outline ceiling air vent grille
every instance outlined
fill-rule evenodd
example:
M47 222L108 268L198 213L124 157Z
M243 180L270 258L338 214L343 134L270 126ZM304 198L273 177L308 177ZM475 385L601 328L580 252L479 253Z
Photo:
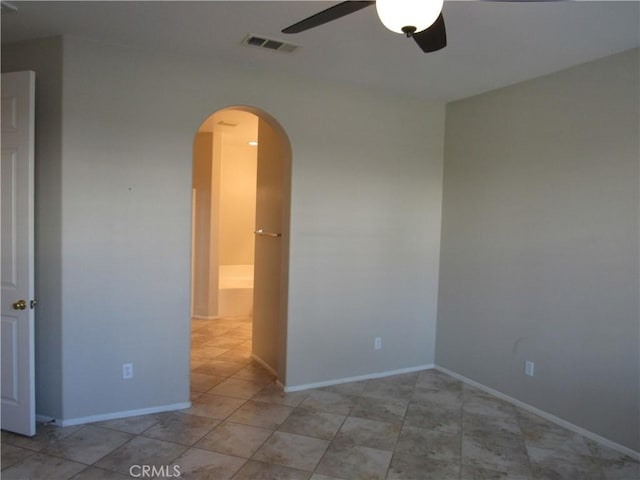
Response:
M265 37L260 35L248 34L241 43L247 46L267 49L269 50L273 50L285 53L293 53L299 46L291 43Z

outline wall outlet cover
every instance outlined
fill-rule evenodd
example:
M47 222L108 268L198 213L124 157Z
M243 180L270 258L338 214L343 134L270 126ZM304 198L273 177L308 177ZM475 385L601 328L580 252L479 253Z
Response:
M534 362L530 361L526 361L525 364L525 374L529 376L534 376Z
M122 365L122 378L125 379L129 379L133 378L133 365L130 363L126 363Z

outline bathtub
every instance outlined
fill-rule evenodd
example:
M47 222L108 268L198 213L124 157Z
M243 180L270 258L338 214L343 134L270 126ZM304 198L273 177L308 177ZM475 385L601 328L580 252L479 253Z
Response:
M245 316L252 315L253 307L253 287L254 265L219 265L218 312L218 317L235 316Z

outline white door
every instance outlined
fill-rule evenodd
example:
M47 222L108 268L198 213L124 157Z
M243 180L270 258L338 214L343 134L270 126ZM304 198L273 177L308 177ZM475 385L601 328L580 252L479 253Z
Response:
M261 118L258 125L258 144L255 251L253 321L253 353L275 371L278 372L281 284L282 242L283 221L284 147L281 137Z
M33 71L2 74L1 81L1 228L1 361L1 429L31 436L35 434L34 329L34 160L34 123L35 75Z

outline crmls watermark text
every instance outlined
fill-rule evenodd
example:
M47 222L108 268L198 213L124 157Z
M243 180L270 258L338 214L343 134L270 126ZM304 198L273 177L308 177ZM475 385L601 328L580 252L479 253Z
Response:
M132 465L129 469L130 476L134 478L179 478L181 474L179 465L164 465L160 466L150 465Z

